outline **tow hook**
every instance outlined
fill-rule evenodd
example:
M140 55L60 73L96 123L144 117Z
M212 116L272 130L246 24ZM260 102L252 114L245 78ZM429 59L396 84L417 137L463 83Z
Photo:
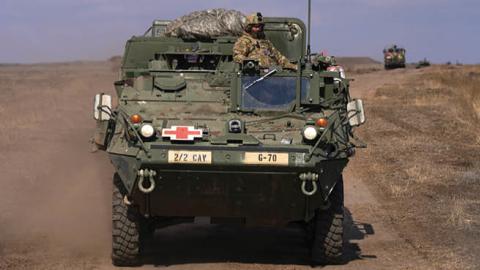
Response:
M311 196L315 194L317 192L318 188L317 183L319 176L317 173L309 172L305 173L301 173L298 178L302 181L301 188L302 193L307 196ZM307 181L311 181L312 188L311 190L307 190Z
M154 190L155 186L155 182L154 178L157 174L155 170L143 169L142 169L138 171L139 180L138 183L138 189L142 192L146 194L150 193ZM145 180L149 181L147 188L145 188L144 183Z

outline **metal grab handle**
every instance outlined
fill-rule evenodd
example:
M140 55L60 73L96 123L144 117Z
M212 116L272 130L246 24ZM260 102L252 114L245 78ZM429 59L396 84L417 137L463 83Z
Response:
M307 191L306 186L306 182L308 181L302 181L301 188L302 191L304 195L308 196L312 196L313 195L317 192L318 187L316 183L316 181L311 181L312 183L312 189L311 191Z
M266 133L265 135L264 133L262 139L265 140L269 138L269 137L274 141L276 141L276 135L272 133Z

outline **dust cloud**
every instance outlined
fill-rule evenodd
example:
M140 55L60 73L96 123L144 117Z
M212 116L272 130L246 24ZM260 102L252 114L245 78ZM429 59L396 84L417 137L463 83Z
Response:
M93 95L98 92L113 92L112 84L116 76L109 62L95 63L58 64L23 66L2 66L0 76L0 114L3 118L0 133L0 170L2 174L0 181L0 252L13 253L27 253L31 252L64 256L73 253L109 254L110 241L110 197L112 168L105 153L92 153L92 146L89 141L93 131L94 123L91 116ZM48 253L49 249L61 249L62 253Z

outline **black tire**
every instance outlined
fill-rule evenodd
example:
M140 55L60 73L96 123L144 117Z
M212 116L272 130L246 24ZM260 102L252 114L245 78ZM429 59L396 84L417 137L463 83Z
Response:
M343 250L343 230L344 208L343 179L341 176L329 197L330 207L325 210L317 210L315 216L306 226L308 237L310 248L311 246L311 255L312 265L316 265L337 264L341 262Z
M112 209L112 263L116 266L135 266L139 265L139 260L141 248L141 239L140 235L141 227L140 221L142 217L139 215L137 210L132 207L130 207L124 203L124 195L126 192L118 175L116 173L113 178Z

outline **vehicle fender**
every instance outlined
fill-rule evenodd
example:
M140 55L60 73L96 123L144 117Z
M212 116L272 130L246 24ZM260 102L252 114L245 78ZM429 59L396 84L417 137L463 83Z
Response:
M111 161L114 166L116 171L120 177L123 184L129 195L132 193L137 176L137 172L139 168L139 165L136 157L132 156L121 155L115 154L110 154Z

